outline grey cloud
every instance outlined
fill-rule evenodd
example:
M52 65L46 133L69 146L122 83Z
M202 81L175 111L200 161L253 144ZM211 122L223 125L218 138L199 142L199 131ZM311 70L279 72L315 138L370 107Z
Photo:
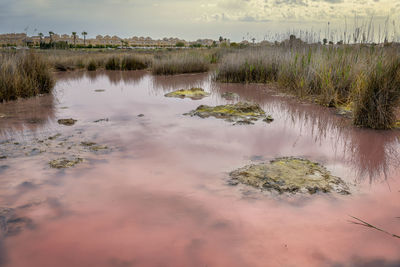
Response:
M237 20L239 21L246 22L268 22L271 20L264 19L260 19L253 16L246 15L246 16L241 17Z
M274 5L275 3L275 6L285 5L302 6L308 6L308 3L304 0L275 0Z
M219 0L217 6L224 9L229 9L233 10L238 9L242 9L251 1L249 0Z
M324 2L334 4L340 3L344 3L344 0L311 0L314 2ZM376 1L380 1L378 0L373 0Z

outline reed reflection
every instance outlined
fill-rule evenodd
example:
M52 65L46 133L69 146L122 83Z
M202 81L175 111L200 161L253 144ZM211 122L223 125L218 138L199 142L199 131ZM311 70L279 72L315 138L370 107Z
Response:
M269 88L264 85L222 84L216 84L213 88L214 92L220 95L226 92L232 92L239 95L239 100L252 101L260 104L268 114L276 114L279 118L285 124L284 128L289 128L297 129L301 135L308 136L312 136L315 143L322 144L328 142L332 142L332 149L339 159L354 170L355 180L361 182L367 179L370 183L382 181L393 175L394 170L400 163L400 152L399 131L376 131L368 129L362 129L352 126L350 120L335 114L335 109L329 109L312 104L306 103L302 103L298 100L281 94L273 88Z
M27 130L35 131L43 127L51 120L55 118L55 100L53 94L41 96L26 99L22 99L15 101L0 104L0 133L3 137L11 132Z

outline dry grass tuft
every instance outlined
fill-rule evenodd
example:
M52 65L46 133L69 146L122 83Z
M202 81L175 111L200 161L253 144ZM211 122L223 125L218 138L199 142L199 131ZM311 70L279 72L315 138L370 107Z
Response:
M41 56L31 52L24 52L22 53L8 53L0 54L0 101L4 101L15 100L19 98L25 98L34 96L41 94L50 93L54 85L54 81L53 76L49 69L47 63L43 60Z

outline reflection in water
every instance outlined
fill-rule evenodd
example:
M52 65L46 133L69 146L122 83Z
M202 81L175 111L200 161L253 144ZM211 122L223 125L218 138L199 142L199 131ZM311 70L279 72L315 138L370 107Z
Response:
M106 77L110 83L116 85L121 83L122 81L124 85L133 85L141 80L144 76L148 75L148 71L103 71L82 72L78 72L66 73L58 73L56 77L64 82L71 81L78 81L87 78L93 82L103 77Z
M155 91L162 91L162 93L172 91L183 89L198 88L202 88L209 85L211 78L209 74L204 73L202 74L185 74L176 76L162 75L156 76L152 76L152 89Z
M387 178L390 174L390 172L394 172L400 164L400 152L399 131L378 131L362 129L354 129L349 133L346 147L350 162L357 167L357 178L369 177L370 182L380 178Z
M43 127L47 122L55 117L54 98L53 94L45 95L16 101L12 101L5 103L0 103L0 114L3 114L0 118L0 135L9 135L13 132L27 130L34 131Z
M54 123L42 138L61 133L53 145L58 146L70 137L77 142L88 141L109 145L113 148L110 154L95 154L74 168L66 170L49 169L46 153L0 159L0 207L9 207L15 210L18 218L28 218L18 234L0 240L0 266L17 266L160 266L308 266L380 264L395 264L399 263L398 242L378 232L356 228L347 222L348 214L363 218L385 229L396 232L399 197L399 147L398 132L380 132L355 128L332 110L300 102L261 85L225 84L214 83L208 74L152 77L148 72L99 71L91 73L77 72L60 74L55 93L58 100L49 117L78 119L77 124L69 128ZM351 196L322 195L304 196L279 195L254 189L241 185L234 187L227 184L228 172L251 162L268 160L280 156L303 156L322 163L334 174L349 182L354 181L354 172L359 181ZM258 102L275 120L270 124L258 122L250 126L235 126L214 118L204 119L181 115L202 104L217 105L231 102L220 97L222 92L236 92L242 100ZM213 94L201 100L164 98L164 92L188 87L202 87ZM386 177L394 190L389 191L384 183L373 183L373 187L364 178L377 179ZM2 128L13 128L13 118L3 118Z
M276 90L268 90L262 85L224 84L218 84L212 88L219 94L226 92L233 92L239 95L241 100L253 101L263 105L268 114L279 114L279 120L283 120L286 128L294 128L299 129L299 136L306 135L311 135L316 143L321 144L330 140L332 141L334 151L338 156L342 155L344 160L355 170L355 177L357 181L361 181L367 178L370 182L379 181L388 177L389 173L394 171L393 168L400 165L400 154L399 131L378 131L366 129L360 129L352 126L350 121L340 116L334 115L334 110L322 107L312 104L305 104L287 96L279 95Z

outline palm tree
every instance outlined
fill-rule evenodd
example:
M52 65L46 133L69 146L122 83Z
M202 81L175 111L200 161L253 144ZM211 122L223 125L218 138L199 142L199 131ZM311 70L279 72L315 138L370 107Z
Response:
M87 32L85 31L83 31L82 34L84 38L84 47L86 44L86 38Z
M77 32L72 32L74 43L74 48L76 48L76 42Z
M41 31L39 34L38 32L38 35L40 39L40 43L41 45L42 41L44 35Z
M52 44L53 40L52 38L54 34L54 32L53 31L49 31L50 40L50 44Z

